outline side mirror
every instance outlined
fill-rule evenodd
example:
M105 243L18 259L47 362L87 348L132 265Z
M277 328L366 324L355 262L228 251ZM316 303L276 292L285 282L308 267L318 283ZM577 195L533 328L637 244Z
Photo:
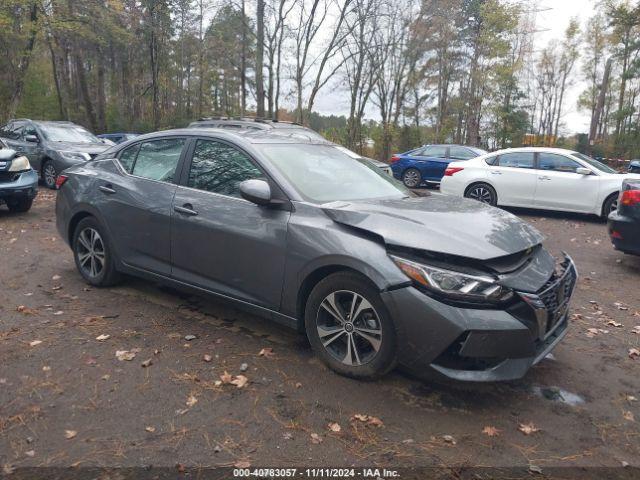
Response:
M35 135L26 135L25 137L25 141L31 143L39 143L39 140L37 136Z
M579 167L576 169L576 173L583 175L592 175L592 171L588 168L583 167Z
M268 205L272 203L272 198L270 186L266 181L258 179L253 179L249 180L246 180L240 183L239 188L242 198L260 206Z

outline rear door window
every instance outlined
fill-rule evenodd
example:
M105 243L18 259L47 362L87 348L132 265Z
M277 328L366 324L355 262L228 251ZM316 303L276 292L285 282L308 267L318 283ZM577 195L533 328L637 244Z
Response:
M437 158L447 158L447 146L431 146L423 149L419 155L422 156Z
M497 160L497 164L501 167L523 168L534 169L534 152L514 152L499 155Z
M450 146L450 158L453 159L466 160L474 158L479 155L474 152L466 148L462 147Z
M153 180L166 182L170 183L174 181L176 171L185 143L185 138L168 138L150 141L140 144L131 172L133 175Z

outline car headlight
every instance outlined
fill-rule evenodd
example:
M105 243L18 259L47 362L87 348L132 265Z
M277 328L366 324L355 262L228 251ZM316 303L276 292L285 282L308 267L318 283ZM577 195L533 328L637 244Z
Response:
M20 156L13 159L10 167L8 171L13 172L18 172L30 170L31 166L28 158L24 156Z
M478 276L426 265L418 263L392 255L389 255L401 270L417 285L437 295L464 302L498 304L513 298L513 291L496 283L496 280L488 276Z
M88 153L80 152L64 151L60 151L62 152L59 152L62 157L68 160L75 161L87 161L91 159L91 157Z

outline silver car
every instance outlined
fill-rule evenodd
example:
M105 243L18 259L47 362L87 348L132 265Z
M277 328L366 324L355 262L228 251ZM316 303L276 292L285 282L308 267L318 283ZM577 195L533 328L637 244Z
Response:
M520 378L561 340L568 328L568 307L578 275L569 257L556 261L543 247L541 233L509 213L471 200L439 196L417 197L383 172L355 159L330 142L260 130L233 132L210 129L183 129L145 135L113 148L87 163L70 168L60 176L56 209L58 230L72 250L78 270L87 282L98 287L113 285L126 273L230 300L251 311L305 332L315 353L334 371L360 379L382 375L400 363L418 372L433 370L453 379L480 381Z

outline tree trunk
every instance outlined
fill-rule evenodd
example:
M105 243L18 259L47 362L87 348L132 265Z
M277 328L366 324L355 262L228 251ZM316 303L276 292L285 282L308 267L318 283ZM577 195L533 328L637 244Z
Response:
M256 57L256 85L257 107L257 116L261 118L265 117L264 94L263 69L264 39L264 0L257 0L257 34Z
M25 77L30 64L31 57L34 49L38 30L38 6L35 1L31 6L30 11L30 28L28 40L22 52L15 76L15 81L8 108L6 113L8 118L13 118L19 106L23 94Z

